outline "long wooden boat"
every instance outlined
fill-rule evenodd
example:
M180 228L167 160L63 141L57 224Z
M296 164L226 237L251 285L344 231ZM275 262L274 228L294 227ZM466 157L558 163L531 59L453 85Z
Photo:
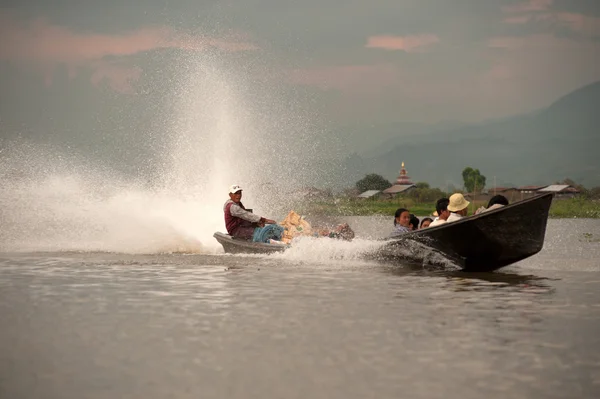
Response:
M454 263L465 271L480 272L493 271L537 254L543 247L549 211L554 193L547 193L476 215L466 217L461 220L407 233L397 237L385 239L385 244L367 257L388 262L421 262L437 252ZM258 243L235 239L226 234L216 232L213 236L221 243L226 253L242 253L265 254L284 251L290 246L276 244Z
M278 244L262 243L249 241L240 239L236 239L229 235L219 232L215 232L213 236L223 247L223 248L226 253L232 253L236 254L240 253L261 254L266 254L283 251L288 248L288 245Z
M390 238L387 243L377 251L376 258L387 260L402 260L412 255L406 249L415 243L442 253L466 271L480 272L493 271L537 254L543 247L549 211L554 193L547 193L453 222L404 234L394 238Z

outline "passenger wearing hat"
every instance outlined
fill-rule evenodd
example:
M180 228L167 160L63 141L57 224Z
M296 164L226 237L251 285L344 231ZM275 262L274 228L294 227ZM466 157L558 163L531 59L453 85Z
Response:
M446 223L450 215L450 211L448 210L449 198L440 198L436 203L436 212L437 216L434 221L429 224L429 227L434 227Z
M467 201L461 193L456 193L449 197L449 203L447 208L450 212L450 216L448 218L447 222L451 222L459 220L463 217L467 216L468 207L471 202Z
M230 199L226 201L223 207L226 227L228 234L235 238L250 240L253 237L254 231L257 227L264 227L265 224L277 224L274 220L264 218L251 212L247 211L241 201L243 189L238 185L232 185L229 190L229 195Z

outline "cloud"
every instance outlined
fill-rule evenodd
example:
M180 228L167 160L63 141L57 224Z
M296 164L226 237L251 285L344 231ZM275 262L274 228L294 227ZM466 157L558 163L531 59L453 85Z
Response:
M506 18L503 22L510 24L520 24L533 23L544 24L550 27L559 27L568 29L584 36L593 37L600 37L600 18L587 16L582 14L562 12L556 13L543 13L535 15L520 15Z
M491 38L488 42L488 47L493 48L498 48L512 50L527 48L545 48L563 46L572 42L568 39L560 39L548 34L538 34L540 35L520 36L502 36Z
M290 71L286 76L288 83L319 88L324 91L323 106L332 117L346 122L397 118L413 119L416 115L423 115L424 108L437 119L479 120L504 115L510 115L533 111L578 87L599 80L600 73L595 66L600 62L600 54L597 43L592 40L556 37L551 34L539 34L526 36L497 36L487 41L485 48L477 48L476 58L481 61L477 67L466 68L426 67L422 65L384 63L324 66Z
M399 68L391 64L376 64L372 65L350 65L328 66L303 69L296 69L288 71L287 76L287 81L293 84L306 85L320 88L326 90L335 90L347 92L361 93L377 91L388 86L392 83L398 80L400 72Z
M597 43L590 39L578 39L566 37L556 37L550 34L538 34L526 36L510 36L494 37L488 41L488 47L495 51L487 57L492 67L480 79L481 87L486 89L496 97L505 99L507 105L511 101L518 104L522 100L532 103L538 98L547 98L547 101L553 100L577 87L597 81L600 77L600 72L596 66L600 61L600 54Z
M104 78L110 80L112 88L130 90L125 83L138 79L141 71L138 67L114 61L114 58L120 58L158 49L175 48L193 51L200 51L213 48L229 52L247 51L258 49L255 45L240 35L222 38L217 38L180 33L168 27L143 28L115 35L76 32L66 27L53 24L44 18L38 18L26 23L20 23L9 13L0 11L0 60L33 63L41 67L48 77L48 70L53 70L57 65L64 64L69 68L69 75L73 77L77 68L89 65L96 70L91 80L96 84Z
M481 79L485 81L491 80L489 81L507 80L513 77L514 71L507 65L499 63L493 65L490 69L482 74Z
M517 16L514 16L506 18L502 21L508 24L525 24L529 22L532 18L532 16L528 15L521 15Z
M520 13L541 11L545 11L549 9L553 2L553 0L530 0L526 2L508 6L502 7L502 11L506 13Z
M142 73L142 69L136 66L132 67L126 67L105 63L99 63L96 67L91 77L91 81L95 86L99 86L104 79L108 80L109 86L114 90L119 92L132 94L134 91L131 83L138 80Z
M550 19L555 21L556 24L567 27L572 30L581 34L593 37L600 37L600 18L586 16L582 14L559 12L561 13L556 13L550 16Z
M388 50L402 50L406 52L413 52L418 49L427 46L438 43L440 40L436 35L430 34L422 34L424 35L404 36L370 36L367 41L366 48L378 48Z
M566 12L556 12L551 10L552 0L530 0L529 2L511 6L504 7L503 11L507 13L518 14L505 18L503 22L510 24L522 24L533 23L544 24L550 27L556 27L565 28L582 35L590 37L600 37L600 18L588 16L583 14Z

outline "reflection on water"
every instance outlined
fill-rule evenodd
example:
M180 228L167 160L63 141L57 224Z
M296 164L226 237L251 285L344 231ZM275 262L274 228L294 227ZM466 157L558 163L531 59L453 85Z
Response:
M473 274L367 262L339 248L328 261L325 248L305 257L298 253L287 256L184 255L131 255L96 253L3 254L0 263L0 398L98 398L129 397L160 398L257 398L274 397L297 398L500 398L513 397L534 398L597 397L600 386L600 361L598 323L600 316L600 279L596 270L588 272L590 255L574 249L569 260L553 255L576 243L564 235L565 229L550 230L549 244L540 255L498 273Z

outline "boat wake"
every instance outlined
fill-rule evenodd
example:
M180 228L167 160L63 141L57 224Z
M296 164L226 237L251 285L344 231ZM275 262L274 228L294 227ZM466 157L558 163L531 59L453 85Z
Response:
M387 241L356 238L350 241L327 238L302 237L295 240L290 248L285 251L267 255L270 259L280 259L290 263L301 264L325 264L329 266L337 264L344 266L367 263L372 264L395 264L399 266L416 266L426 268L434 268L446 270L458 270L462 268L443 254L424 244L411 240L404 240L400 246L395 247L394 260L382 255Z
M280 259L294 263L304 263L302 262L317 264L325 263L329 264L333 261L365 261L365 255L378 249L382 245L381 241L368 240L356 238L351 241L347 241L325 237L318 238L312 237L299 237L294 240L291 247L285 251L276 253L269 255L270 258Z

